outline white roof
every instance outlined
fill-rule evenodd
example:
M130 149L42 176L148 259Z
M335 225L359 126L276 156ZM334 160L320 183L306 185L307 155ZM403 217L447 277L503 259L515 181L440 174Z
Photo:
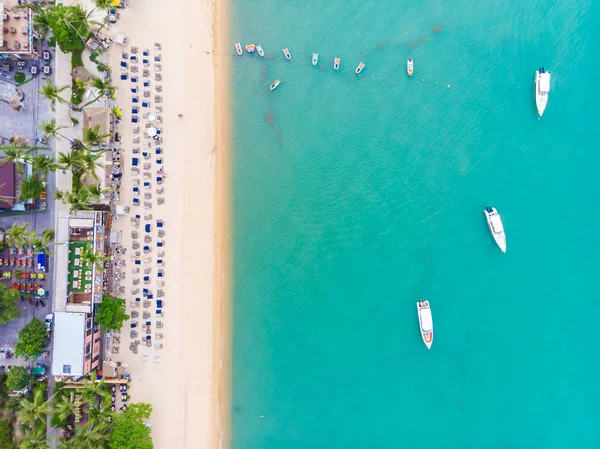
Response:
M550 73L546 72L539 75L539 91L542 92L549 92L550 90Z
M72 218L72 216L69 220L69 226L72 228L93 228L94 226L94 219L92 218Z
M500 216L496 213L497 214L492 214L490 217L491 222L494 233L498 234L503 232L503 227Z
M424 309L420 309L419 314L420 312L421 322L421 327L423 331L428 332L432 330L432 321L431 310L430 308L426 308Z
M56 312L54 316L53 354L52 361L52 375L69 376L83 376L84 355L85 343L85 335L86 313L78 313Z

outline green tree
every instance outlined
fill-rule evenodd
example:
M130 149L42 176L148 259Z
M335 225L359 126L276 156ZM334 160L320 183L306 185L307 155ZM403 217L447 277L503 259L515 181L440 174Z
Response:
M72 6L65 6L61 3L52 8L52 12L48 18L48 24L52 31L57 44L62 51L66 53L70 53L74 51L81 51L85 48L85 44L90 33L89 27L90 23L88 15L80 5Z
M0 419L0 449L11 449L14 447L13 442L12 432L12 428L10 419Z
M95 318L97 323L103 331L113 330L117 331L121 329L123 325L123 322L129 319L129 315L125 314L126 308L126 301L122 298L105 295L103 298L101 303L97 305L97 310Z
M52 9L50 8L41 7L40 5L33 4L33 9L37 12L33 16L33 24L41 40L45 38L50 30L50 20L52 13Z
M34 157L30 157L29 161L33 166L34 170L34 174L41 174L43 178L48 171L55 171L58 167L54 160L54 155L52 154L49 156L42 154L38 154Z
M19 449L48 449L49 439L45 437L45 434L41 431L37 431L39 432L34 432L34 435L29 436L19 445Z
M19 421L30 429L34 430L40 427L44 427L46 423L46 418L52 411L51 404L46 399L44 395L44 391L39 389L34 392L33 401L23 397L20 401L20 408L17 415Z
M49 78L47 81L43 84L41 89L38 92L40 95L50 101L50 104L52 111L55 111L55 107L57 102L61 104L68 104L67 100L64 99L60 94L70 86L66 85L59 86L53 85Z
M80 406L80 402L76 400L76 395L74 391L72 391L67 395L56 396L59 398L54 401L54 416L58 418L62 422L67 422L69 417L76 414Z
M14 390L16 391L21 390L29 384L31 377L23 367L19 366L15 366L7 373L6 385L9 390Z
M92 152L89 148L85 148L77 152L78 158L78 162L83 172L92 176L97 180L99 179L96 172L98 168L105 168L104 164L98 162L99 157L105 153L109 150L100 150Z
M58 165L60 169L64 171L69 170L73 171L74 169L78 169L80 166L80 160L76 152L72 152L66 153L60 152L58 159Z
M50 248L57 244L50 241L50 240L44 237L33 236L26 241L26 246L33 247L33 254L40 254L44 253L48 254L52 254Z
M55 198L63 202L63 204L69 205L70 211L71 212L79 210L92 210L90 204L99 200L97 197L93 197L90 193L88 189L82 189L78 192L70 191L63 191L59 189L55 189Z
M105 95L111 95L115 93L116 87L111 84L110 79L96 76L93 76L91 80L90 85L97 91L97 95L90 101L83 106L84 107L88 106L92 104L97 101Z
M0 165L4 165L8 162L13 162L17 170L20 174L24 174L23 166L27 161L27 157L30 153L36 149L32 147L24 147L17 145L14 142L8 145L4 145L0 146L0 150L2 150L4 154L4 157L0 158Z
M44 189L42 182L35 176L30 177L22 180L20 186L20 193L19 200L23 202L32 199L34 200L40 197L41 194Z
M95 265L97 270L102 271L104 270L104 262L110 260L110 257L106 256L103 256L99 250L95 252L94 251L91 245L90 245L83 249L80 257L83 264L91 267Z
M34 318L31 322L21 329L18 335L19 340L15 346L15 355L27 358L34 358L39 356L43 351L48 335L46 327L38 318Z
M94 0L94 4L97 9L99 9L103 10L107 12L111 9L114 8L113 1L114 0Z
M83 141L87 144L91 145L93 147L97 147L101 145L106 137L110 137L112 135L110 132L106 133L100 133L100 126L99 124L92 128L88 128L84 129L83 136Z
M20 310L17 306L18 301L20 297L19 291L12 289L8 288L5 284L0 283L0 324L4 324L9 321L18 319L20 316Z
M14 223L9 229L5 231L5 235L9 243L16 246L20 246L27 234L26 230L29 224L30 223L25 223L21 225Z
M147 427L145 423L150 417L152 412L152 408L150 404L142 403L130 404L125 411L116 415L113 426L113 432L110 438L109 443L110 449L153 449L153 445L151 435L151 430Z
M64 135L59 132L60 130L68 128L67 126L57 125L56 121L53 117L50 121L42 121L38 124L38 128L43 132L44 138L48 141L61 137L67 140L72 143L74 142Z
M97 449L103 447L109 438L109 427L105 425L94 426L93 423L88 422L85 426L77 426L73 435L70 441L74 448L81 449Z

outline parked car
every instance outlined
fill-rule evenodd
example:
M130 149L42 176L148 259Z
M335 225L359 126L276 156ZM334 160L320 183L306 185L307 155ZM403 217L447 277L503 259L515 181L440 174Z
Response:
M49 333L51 330L51 329L53 321L53 314L47 314L45 320L45 324L48 331Z

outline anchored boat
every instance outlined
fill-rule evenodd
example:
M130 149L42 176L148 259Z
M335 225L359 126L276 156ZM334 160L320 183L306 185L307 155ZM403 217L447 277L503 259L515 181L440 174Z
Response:
M542 116L547 105L548 99L548 94L550 90L550 73L546 71L544 67L542 67L536 72L535 81L535 94L536 104L539 116Z
M276 79L271 85L270 88L271 91L275 90L281 83L280 79Z
M286 59L291 60L291 55L288 48L287 47L282 49L284 55Z
M430 306L427 300L422 299L416 303L417 305L418 315L420 330L423 340L428 349L430 349L433 341L433 329L432 316Z
M365 68L365 64L362 62L360 62L355 71L356 75L360 74L363 70Z
M315 66L317 65L318 61L318 57L319 57L318 53L313 53L312 56L312 65Z
M335 57L334 61L334 65L333 66L334 70L338 71L338 70L340 66L340 61L341 61L339 57Z
M242 56L243 53L241 43L237 42L239 43L235 43L235 47L236 51L239 56Z
M409 76L412 76L413 74L413 61L412 59L408 59L407 62L407 72Z
M256 50L260 56L264 58L265 56L264 50L260 44L259 43L256 47Z
M246 50L249 54L254 54L255 52L256 46L254 44L250 44L245 46Z
M484 211L489 228L494 239L500 248L502 252L506 252L506 238L502 223L501 218L496 209L489 205Z

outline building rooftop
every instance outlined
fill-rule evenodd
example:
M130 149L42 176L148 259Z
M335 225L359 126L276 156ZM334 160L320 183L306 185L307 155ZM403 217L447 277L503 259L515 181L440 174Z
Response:
M0 164L0 209L12 208L15 203L15 196L16 192L15 185L15 166L13 162L8 162L3 165Z
M19 55L28 55L33 54L33 26L31 18L32 14L30 9L20 8L13 8L0 2L0 13L3 18L3 25L0 34L0 53Z
M86 314L81 313L55 312L54 317L53 346L52 375L57 376L61 376L76 377L85 375L83 371L84 360L85 338Z

